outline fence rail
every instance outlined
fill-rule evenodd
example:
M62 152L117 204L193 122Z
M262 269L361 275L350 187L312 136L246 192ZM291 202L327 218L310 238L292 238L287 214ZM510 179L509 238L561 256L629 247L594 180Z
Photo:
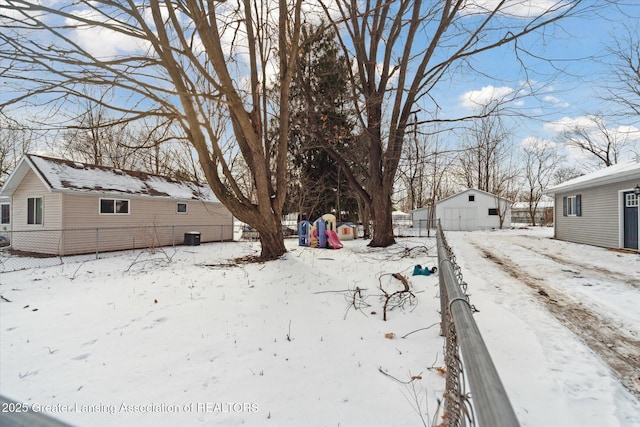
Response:
M200 234L199 243L233 240L233 225L169 225L167 226L107 227L91 228L72 228L47 230L5 231L1 233L8 245L0 248L0 273L36 267L41 267L61 264L64 256L69 262L100 258L104 254L116 251L146 249L158 249L164 247L174 247L185 243L185 234L196 231Z
M447 368L445 400L445 426L464 426L468 420L471 425L498 427L518 427L519 423L499 376L473 317L474 310L466 293L466 284L463 279L460 268L455 261L455 257L445 238L439 221L437 227L437 238L442 323L442 333L446 338L445 361ZM466 392L465 374L467 378L471 393Z

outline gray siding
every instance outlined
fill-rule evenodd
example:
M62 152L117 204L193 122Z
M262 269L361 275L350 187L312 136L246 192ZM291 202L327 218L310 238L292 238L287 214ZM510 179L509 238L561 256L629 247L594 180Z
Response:
M572 242L610 248L620 248L620 211L622 204L619 191L632 188L636 185L635 180L627 181L555 194L555 238ZM582 216L563 216L563 197L570 197L581 194Z

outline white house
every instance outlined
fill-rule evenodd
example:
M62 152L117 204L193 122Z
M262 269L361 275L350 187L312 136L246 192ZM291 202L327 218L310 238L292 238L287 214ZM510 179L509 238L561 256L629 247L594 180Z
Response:
M638 249L638 231L640 227L638 208L640 197L640 158L635 161L620 163L573 179L548 189L545 193L553 196L555 201L554 216L554 237L561 240L610 248Z
M434 219L432 214L433 210L433 205L426 206L416 209L411 212L412 220L412 227L425 229L426 228L435 228L435 224L433 221Z
M501 225L509 227L511 222L511 208L512 202L496 195L477 189L471 188L439 201L435 205L435 217L440 220L444 230L457 231L466 231L492 229L502 228ZM501 222L501 215L504 220Z
M123 170L28 154L23 157L0 191L0 196L8 197L10 218L9 231L12 249L20 251L62 255L109 251L180 243L193 231L201 232L199 241L220 241L233 239L233 216L217 199L210 188L194 183L141 172Z

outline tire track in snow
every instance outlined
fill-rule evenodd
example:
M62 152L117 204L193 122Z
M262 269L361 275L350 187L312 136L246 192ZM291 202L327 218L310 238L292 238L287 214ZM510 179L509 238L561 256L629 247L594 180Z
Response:
M640 289L640 281L632 277L621 272L611 270L601 267L583 263L555 254L543 252L532 246L516 241L512 241L511 243L521 247L560 264L575 267L589 271L593 276L607 279L614 278L636 288Z
M535 291L534 295L541 301L550 313L576 335L611 368L615 375L631 393L640 399L640 340L619 332L619 327L606 318L577 302L567 295L547 286L541 281L532 277L516 264L503 256L497 256L475 242L471 244L487 258L512 277Z

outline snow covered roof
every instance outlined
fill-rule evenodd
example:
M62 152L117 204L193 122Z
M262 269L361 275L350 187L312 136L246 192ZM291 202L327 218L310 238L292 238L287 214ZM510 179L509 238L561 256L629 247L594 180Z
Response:
M584 188L614 183L631 179L636 179L640 182L640 161L636 160L629 162L616 164L594 172L572 179L548 189L544 194L552 194Z
M554 201L552 200L540 200L537 206L538 209L553 208L554 206ZM512 209L516 210L521 209L529 209L529 202L516 202L512 205Z
M11 195L17 188L29 170L32 170L50 191L95 194L126 195L148 197L157 197L181 200L198 200L212 202L218 201L210 188L193 182L176 180L172 178L149 174L143 172L122 170L109 167L99 166L30 154L26 154L22 159L0 191L1 195Z
M486 195L491 197L494 198L496 197L507 202L511 202L511 201L503 197L481 190L474 188L469 188L467 189L450 196L440 200L436 201L436 204L438 204L450 199L457 197L468 192L472 192Z

